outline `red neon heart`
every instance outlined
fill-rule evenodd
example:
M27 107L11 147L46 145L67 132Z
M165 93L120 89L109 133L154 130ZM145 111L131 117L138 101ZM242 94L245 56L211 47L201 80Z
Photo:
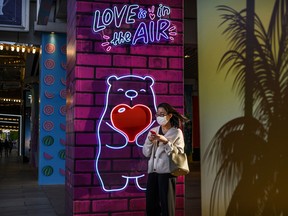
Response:
M128 138L129 142L134 142L136 138L136 136L140 133L147 127L151 124L152 119L152 115L151 111L147 106L140 104L136 105L131 108L131 107L125 104L119 104L112 109L110 116L113 126L124 133Z

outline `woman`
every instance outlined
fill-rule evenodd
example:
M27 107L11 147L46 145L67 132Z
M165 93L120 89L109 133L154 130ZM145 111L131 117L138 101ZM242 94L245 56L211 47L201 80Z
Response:
M170 174L171 172L169 165L169 155L176 147L180 152L184 153L184 139L182 131L179 128L179 123L189 120L174 109L169 103L160 103L157 108L156 118L157 122L160 126L153 128L150 131L146 139L142 150L144 155L150 158L148 164L148 175L146 197L146 208L147 216L175 216L175 202L176 196L175 192L176 186L176 177Z

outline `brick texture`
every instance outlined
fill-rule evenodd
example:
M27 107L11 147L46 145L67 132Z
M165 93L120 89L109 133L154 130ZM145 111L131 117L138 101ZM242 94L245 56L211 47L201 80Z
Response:
M110 119L112 108L122 102L123 98L118 92L106 98L108 87L107 78L114 75L110 81L112 86L110 92L119 89L144 89L150 92L141 95L141 99L134 101L147 105L153 112L152 91L149 87L152 83L151 78L155 81L153 87L157 104L163 102L169 102L181 112L183 112L183 0L153 0L149 1L135 0L123 0L120 5L118 0L81 1L69 0L67 8L68 15L67 42L67 95L66 138L67 145L66 154L66 188L67 194L66 215L74 216L145 216L145 192L138 189L134 181L130 181L124 190L109 192L104 190L118 188L126 183L126 179L120 176L142 172L147 173L147 160L143 158L140 147L134 142L129 142L124 148L120 148L125 142L124 136L118 132L112 131L110 126L102 123ZM114 22L102 32L94 33L92 28L95 10L103 11L107 8L117 5L119 9L125 4L138 4L144 8L153 6L158 7L159 3L170 6L171 12L169 19L177 28L177 34L173 40L144 44L140 41L134 46L124 44L114 47L109 51L104 34L112 38L115 28ZM184 216L184 178L178 178L177 183L176 216ZM124 32L129 30L134 34L139 21L133 25L122 23L120 30ZM120 84L116 79L128 75L138 77ZM141 187L145 187L146 179L141 177L138 182ZM147 134L143 134L138 138L142 143ZM109 104L105 107L107 98L109 98ZM101 171L101 179L96 169ZM101 133L96 133L99 128Z

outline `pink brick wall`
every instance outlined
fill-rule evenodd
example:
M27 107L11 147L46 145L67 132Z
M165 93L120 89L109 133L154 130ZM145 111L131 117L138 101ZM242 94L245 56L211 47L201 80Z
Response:
M98 177L95 173L95 158L99 150L96 129L103 111L107 89L106 78L114 74L119 77L125 75L152 76L155 80L154 88L157 103L168 102L175 106L179 111L183 112L183 6L183 0L152 0L148 1L136 0L130 1L124 0L119 4L119 0L111 0L85 1L69 0L67 7L68 14L67 45L67 102L68 106L66 127L67 135L66 166L66 215L71 216L145 216L145 193L140 191L133 184L129 184L125 190L117 192L103 192ZM133 46L124 45L113 48L110 52L106 52L101 45L103 42L100 34L92 33L93 18L95 10L101 10L116 5L123 5L128 2L147 7L156 6L160 3L171 7L170 19L177 27L177 35L173 41L155 43L146 45L140 44ZM121 151L120 153L104 151L99 162L100 167L111 184L117 182L117 171L122 171L124 167L129 167L132 161L136 161L139 156L139 149L130 147ZM177 182L176 216L184 215L184 178L180 177ZM103 133L102 139L106 144L122 138L118 134L112 134L104 129L108 133ZM110 103L118 103L115 97ZM122 25L127 30L130 25Z

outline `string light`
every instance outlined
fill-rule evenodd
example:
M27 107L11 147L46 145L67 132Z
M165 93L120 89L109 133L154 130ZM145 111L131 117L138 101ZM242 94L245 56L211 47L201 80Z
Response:
M20 103L23 101L20 99L4 98L0 98L0 102L7 102ZM5 104L0 104L0 105L4 105Z
M7 42L8 43L0 43L0 51L4 50L5 49L7 51L11 50L12 52L17 51L15 52L20 52L25 53L25 52L29 53L33 53L34 54L41 51L42 50L38 47L32 44L19 44Z

